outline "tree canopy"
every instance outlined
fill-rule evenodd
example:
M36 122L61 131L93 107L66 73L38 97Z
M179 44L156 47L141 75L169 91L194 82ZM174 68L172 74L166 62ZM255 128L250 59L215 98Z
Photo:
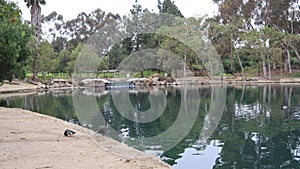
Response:
M8 58L13 61L7 62L5 72L12 70L14 66L26 65L26 72L58 72L71 73L84 44L88 44L92 49L97 49L95 54L100 58L99 69L117 69L122 61L132 54L149 49L161 49L172 53L185 60L188 66L198 75L208 75L209 67L205 62L216 56L204 50L192 51L190 46L206 49L205 44L210 41L221 60L226 75L241 76L245 79L252 76L260 76L271 79L273 73L280 72L290 76L298 76L296 72L300 69L300 52L299 48L300 42L300 12L298 0L283 0L279 1L263 0L250 0L246 1L238 0L212 0L219 8L219 13L212 17L205 16L197 18L185 18L176 4L170 0L158 0L159 13L151 12L145 8L136 0L132 7L130 16L122 16L96 9L90 13L80 12L75 19L65 21L63 16L54 11L47 16L39 16L40 12L39 5L45 4L45 0L25 0L26 4L30 7L32 16L31 21L35 39L30 37L30 30L27 24L22 23L18 7L14 4L1 0L1 16L1 49L1 57L16 56ZM138 63L150 62L154 65L159 66L173 62L153 51L148 53L146 57L136 57ZM193 37L189 34L197 31L204 34L198 37ZM118 43L110 44L118 36L122 37ZM1 79L12 79L3 74ZM197 54L201 54L202 58L198 59ZM171 34L181 36L179 39ZM169 19L164 18L171 15ZM139 59L146 59L145 62ZM90 59L95 60L94 56ZM98 47L94 45L103 45ZM178 22L181 18L183 21Z
M170 0L164 0L161 4L161 2L162 1L158 0L158 4L159 12L173 15L179 17L183 18L184 17L179 9L176 5L174 1L173 2Z
M300 15L299 0L283 0L279 1L263 0L254 1L254 0L245 1L239 0L213 0L219 7L219 15L216 16L208 20L209 30L209 35L222 59L227 72L238 72L245 67L258 68L258 73L260 69L264 78L271 78L271 71L282 70L292 76L292 70L293 66L297 69L300 60L299 49L300 40L299 35L300 31L299 27L300 21L299 13Z
M30 51L27 46L27 42L28 43L32 35L32 31L28 25L22 23L21 18L21 11L14 2L8 2L4 0L0 0L1 9L0 16L0 63L1 67L0 72L0 82L4 80L12 80L14 76L17 78L24 78L26 74L24 68L27 59L30 55Z

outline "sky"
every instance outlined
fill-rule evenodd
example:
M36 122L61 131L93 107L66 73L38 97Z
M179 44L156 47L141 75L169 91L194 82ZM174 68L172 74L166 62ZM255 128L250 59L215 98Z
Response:
M128 15L131 8L135 1L136 0L46 0L46 6L41 6L42 10L42 15L46 16L55 10L59 14L63 15L65 21L76 18L79 13L84 12L89 13L95 9L99 8L107 13L110 12L114 14L120 14L121 16ZM217 5L213 4L212 0L173 0L180 10L182 14L186 17L198 16L202 16L207 14L211 16L217 13ZM157 4L158 0L139 0L138 2L142 5L143 9L148 8L146 9L157 11ZM17 3L20 7L23 13L22 15L24 20L30 20L30 13L29 9L25 6L24 0L10 0Z

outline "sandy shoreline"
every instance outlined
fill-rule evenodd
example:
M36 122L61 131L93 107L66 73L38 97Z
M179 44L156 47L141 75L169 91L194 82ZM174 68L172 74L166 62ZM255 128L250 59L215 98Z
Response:
M14 168L27 169L58 168L91 168L116 169L120 168L125 169L167 169L171 167L161 162L159 158L136 150L114 140L101 135L97 136L104 142L98 142L98 145L89 138L87 132L93 132L77 125L69 123L59 119L21 109L9 108L4 108L0 107L0 168L7 169ZM103 148L108 146L107 144L114 146L119 151L126 152L128 158ZM66 137L62 134L66 128L74 130L78 133L73 137Z
M5 93L22 92L26 92L35 91L39 89L37 85L35 85L27 83L21 82L17 82L20 84L18 85L4 84L0 86L0 93Z

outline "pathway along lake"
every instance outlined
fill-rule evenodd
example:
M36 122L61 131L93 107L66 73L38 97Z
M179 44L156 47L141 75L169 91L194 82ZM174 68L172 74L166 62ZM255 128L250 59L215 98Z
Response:
M89 88L78 90L60 90L19 97L0 98L0 106L22 108L59 118L73 123L77 123L87 128L97 131L140 150L157 155L164 161L177 169L188 169L201 168L205 169L218 168L300 168L300 86L294 85L260 85L258 86L241 86L237 87L221 86L212 86L152 88L130 89L118 89L106 90L102 88ZM286 105L288 109L281 109L281 105Z

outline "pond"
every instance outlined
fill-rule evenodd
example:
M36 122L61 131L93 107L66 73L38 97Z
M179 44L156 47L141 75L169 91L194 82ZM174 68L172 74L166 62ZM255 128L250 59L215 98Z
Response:
M156 155L176 169L215 168L300 168L300 86L294 85L279 85L223 86L197 86L179 87L119 89L89 88L73 90L60 90L19 97L0 98L0 106L9 107L16 107L35 111L78 124L119 141L137 149ZM97 142L96 134L89 136ZM281 106L286 104L287 108L282 110Z

